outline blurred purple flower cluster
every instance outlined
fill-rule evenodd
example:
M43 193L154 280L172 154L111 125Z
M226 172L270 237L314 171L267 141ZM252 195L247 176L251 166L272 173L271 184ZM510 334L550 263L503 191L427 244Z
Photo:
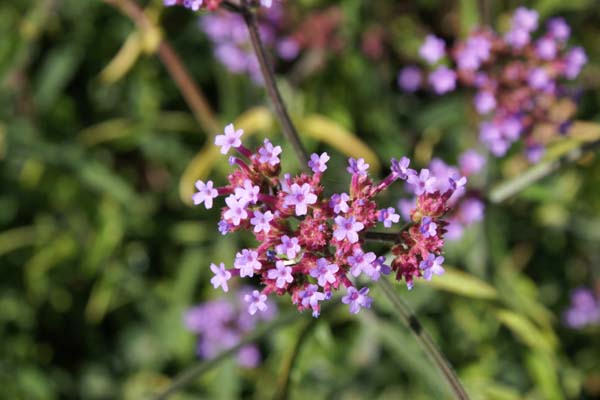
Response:
M194 11L198 11L202 8L212 11L216 10L221 4L223 0L163 0L164 6L182 6L186 8ZM275 0L253 0L254 4L258 6L262 6L268 8L272 7Z
M277 312L276 305L269 301L268 308L260 315L260 319L253 318L246 310L246 304L245 299L256 291L248 287L243 287L235 298L221 298L217 300L207 301L187 310L184 316L184 324L189 331L198 335L197 353L200 358L207 359L213 358L223 351L237 345L243 336L247 333L253 331L257 323L261 320L271 320ZM237 356L238 362L241 366L251 368L257 366L261 360L261 355L257 345L249 344L239 350Z
M433 70L426 72L415 66L408 66L401 70L398 77L398 83L403 90L413 92L427 85L438 95L454 91L458 84L477 90L473 98L475 111L484 117L479 129L480 139L495 156L503 156L516 140L523 139L528 159L532 162L537 162L544 152L544 147L558 132L565 133L576 108L573 95L563 83L567 80L575 79L587 61L584 50L580 47L569 48L566 43L570 35L570 28L562 18L554 18L548 21L546 31L534 39L533 34L538 28L538 15L536 11L520 7L513 13L510 30L502 36L488 27L479 28L471 32L467 39L456 42L452 48L447 49L444 41L433 35L427 36L419 51L421 57ZM443 64L454 63L454 69Z
M219 10L215 12L201 16L199 20L200 27L206 34L214 46L214 53L216 57L232 74L248 74L257 84L262 84L262 78L258 61L254 53L250 40L248 30L241 15L224 10ZM296 58L300 50L300 44L294 36L286 35L283 7L278 3L274 3L270 8L262 10L258 13L259 31L263 42L267 48L273 49L280 59L288 61Z
M571 302L570 307L564 314L564 320L567 326L576 329L580 329L590 325L596 325L600 324L600 299L597 298L592 291L586 288L577 288L571 294Z

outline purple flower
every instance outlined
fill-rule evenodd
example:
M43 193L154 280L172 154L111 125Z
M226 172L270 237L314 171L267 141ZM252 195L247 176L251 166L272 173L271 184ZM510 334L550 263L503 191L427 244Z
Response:
M503 156L506 152L508 150L509 144L502 136L502 133L499 126L493 122L487 121L483 121L480 125L480 138L483 143L485 143L492 153L496 156Z
M587 57L585 51L580 47L575 47L568 52L565 58L565 75L568 79L572 79L576 78L579 74L582 68L587 62Z
M600 303L594 296L593 292L585 288L578 288L571 293L571 306L564 314L565 321L568 326L572 328L579 329L588 325L600 323Z
M555 39L559 41L563 42L567 41L570 35L571 30L569 26L566 22L563 17L556 17L549 20L547 24L547 28L550 35Z
M292 60L297 57L300 51L300 47L298 41L291 37L289 38L284 38L280 40L277 44L277 52L279 56L283 59L288 61Z
M520 49L526 45L530 42L530 34L527 30L520 28L514 28L506 33L505 38L506 42L516 49Z
M292 268L287 266L279 259L276 263L276 268L268 271L268 279L276 280L276 287L282 289L288 284L293 282Z
M466 224L471 224L478 221L482 221L485 207L484 203L480 200L475 198L470 198L465 200L461 203L459 207L458 214L462 222Z
M230 232L232 227L228 222L221 220L218 224L218 228L219 232L223 235L225 235Z
M416 172L413 170L408 168L411 160L406 157L402 157L399 161L394 158L391 159L391 170L394 175L397 179L401 179L406 180L409 174L413 174Z
M546 60L551 60L556 57L557 51L557 47L554 39L547 37L543 37L537 41L535 49L536 49L536 53L541 59Z
M260 2L263 7L270 8L272 6L273 2L273 0L260 0Z
M402 69L399 73L397 78L399 87L405 91L410 92L414 92L419 89L422 81L422 74L419 68L414 66L407 66Z
M420 229L421 235L422 233L424 237L433 237L437 235L437 224L434 222L432 220L429 216L424 216L421 222Z
M229 195L225 200L228 208L223 215L225 219L230 220L233 225L236 226L240 225L241 220L245 220L248 216L248 214L245 208L247 203L241 200L236 199L235 195Z
M198 205L204 203L206 209L212 208L213 204L213 199L218 197L218 191L213 188L213 182L210 180L205 183L199 179L195 184L195 188L199 191L192 196L194 205Z
M376 281L380 278L381 274L388 275L391 271L391 267L385 264L385 256L379 256L372 265L372 268L368 271L364 272L369 276L371 280Z
M486 162L485 157L480 154L476 151L471 149L464 152L459 158L459 162L461 173L467 176L478 173L485 166Z
M391 228L392 224L394 223L398 223L400 219L400 215L396 213L396 211L393 207L389 207L386 209L382 209L379 211L378 218L379 222L382 222L386 228Z
M348 172L353 175L363 176L367 176L367 171L369 167L369 163L368 165L362 157L357 160L353 158L349 158L348 161L349 166L347 168L347 172Z
M488 60L490 55L491 43L487 38L480 36L471 36L466 42L464 47L457 52L456 59L459 69L470 70L477 70L481 65L481 63Z
M227 282L232 276L230 272L226 270L225 266L222 262L218 267L215 264L211 263L210 268L215 275L210 282L216 290L220 285L225 293L228 291L228 287Z
M261 262L258 259L258 252L253 250L243 249L242 251L237 253L235 258L234 267L240 270L240 277L252 277L255 270L260 270L262 266Z
M542 89L546 88L551 81L550 78L544 68L539 67L533 69L529 72L528 79L528 83L532 88L537 89Z
M281 154L282 150L281 146L275 146L267 139L265 139L263 146L260 147L258 151L259 155L258 161L261 163L267 163L272 166L274 166L280 163L279 154Z
M433 88L436 93L440 95L451 91L455 89L456 85L456 73L452 70L445 66L441 66L431 73L429 77L429 82Z
M369 288L363 287L360 291L355 288L351 286L348 288L347 295L341 298L344 304L349 304L351 313L356 314L360 311L361 307L370 308L372 302L372 298L368 296Z
M420 56L430 64L434 64L442 58L445 54L445 44L443 40L435 36L430 34L426 38L419 50Z
M257 186L254 186L250 180L246 179L244 182L243 187L236 187L234 193L235 197L239 202L247 204L250 203L255 205L258 201L258 195L261 189Z
M538 20L539 16L537 11L528 9L524 7L520 7L515 10L512 19L513 27L517 27L526 30L527 32L531 32L536 30L538 26Z
M324 172L327 168L327 162L328 162L330 158L326 152L325 152L320 155L313 153L309 162L308 161L308 165L315 174Z
M355 243L359 241L358 232L364 228L364 224L360 222L357 222L353 216L346 218L342 216L337 216L335 219L336 226L333 235L336 240L341 241L347 239L351 243Z
M317 196L313 193L312 193L310 185L307 183L303 183L302 186L295 183L291 185L284 199L284 206L295 206L295 213L297 216L306 215L308 205L315 204L317 200Z
M364 253L360 248L355 248L353 251L353 255L348 257L347 261L349 266L351 267L350 271L353 276L356 277L363 273L367 275L371 275L373 271L373 264L377 257L373 252Z
M309 284L305 289L299 292L299 298L303 307L314 309L312 314L315 318L319 316L319 302L326 299L326 295L318 291L318 286L313 284Z
M422 195L424 193L434 193L436 190L436 178L430 175L430 171L427 169L422 169L419 175L409 175L407 180L408 184L412 185L415 194L418 196Z
M336 282L336 278L335 274L339 271L338 265L334 264L330 264L326 258L318 259L315 267L310 270L310 277L317 278L319 286L325 287L326 283L332 284Z
M445 261L443 256L435 256L434 254L430 253L427 258L420 263L419 267L423 272L423 278L430 281L433 275L442 275L445 271L441 264Z
M300 247L298 238L295 237L291 238L285 234L281 239L281 244L276 246L276 250L278 254L285 254L290 260L296 258L297 254L301 251L301 247Z
M261 211L255 210L253 216L249 222L254 226L254 232L258 233L262 231L265 233L269 232L271 228L270 221L274 220L274 216L271 211L267 211L263 213Z
M267 303L266 305L267 296L261 293L257 290L253 290L252 294L247 294L243 297L245 302L249 303L248 309L249 315L254 315L258 311L264 312L263 311L267 310Z
M237 354L237 360L240 366L247 368L256 368L260 364L261 358L260 352L256 345L246 345L239 350Z
M488 91L479 91L474 98L474 104L476 109L479 114L485 114L495 109L496 107L496 100L494 95Z
M334 194L332 195L329 203L329 207L333 209L334 213L338 214L341 212L346 213L349 209L347 202L350 199L347 193L343 193L339 194Z
M231 147L236 148L242 145L241 139L240 139L243 134L243 130L241 129L235 130L235 129L233 124L228 124L224 130L224 135L217 135L215 138L215 144L221 147L221 153L226 155Z
M523 129L523 126L520 120L516 117L508 117L503 120L500 124L499 128L502 135L507 139L512 141L516 141L520 136Z

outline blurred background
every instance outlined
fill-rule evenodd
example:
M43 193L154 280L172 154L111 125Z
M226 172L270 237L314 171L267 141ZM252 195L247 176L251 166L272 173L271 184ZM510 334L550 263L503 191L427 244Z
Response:
M217 233L218 209L207 211L189 206L194 181L201 177L224 183L229 166L211 147L216 130L234 120L247 130L247 142L258 144L266 136L283 145L287 171L299 168L272 115L255 64L243 61L250 49L236 38L239 20L215 21L217 14L193 13L181 8L163 8L162 1L138 1L147 15L136 24L118 8L98 0L4 0L0 8L0 399L146 399L199 359L197 336L185 328L184 313L192 306L212 300L226 301L235 309L238 299L211 288L209 262L232 263L236 251L253 238L242 234L223 237ZM591 152L501 202L487 203L484 218L446 246L447 275L409 291L400 282L394 286L414 308L475 399L600 398L600 320L575 328L564 323L573 290L583 287L595 294L597 308L600 284L600 160ZM488 157L486 170L470 182L483 194L531 168L515 148L504 158L489 157L477 140L477 115L472 108L472 93L460 90L445 96L401 91L396 84L399 68L418 61L418 47L429 32L452 42L465 36L473 26L483 22L502 32L519 1L435 1L290 0L262 17L282 92L309 151L327 151L332 157L325 179L330 191L344 190L349 180L341 171L348 155L366 157L379 177L391 157L411 156L417 166L426 166L434 156L454 165L463 151L475 147ZM257 341L249 357L230 357L172 397L178 399L263 399L287 393L291 399L449 398L446 385L375 286L375 307L354 317L343 307L332 308L316 321L307 312ZM577 83L582 89L576 120L599 122L600 48L600 8L594 0L524 2L540 12L540 20L562 15L572 27L571 44L585 47L589 61ZM197 122L162 61L161 33L179 56L208 101ZM278 304L280 314L292 309L287 297ZM400 199L393 192L381 200L383 205ZM572 145L567 137L557 145Z

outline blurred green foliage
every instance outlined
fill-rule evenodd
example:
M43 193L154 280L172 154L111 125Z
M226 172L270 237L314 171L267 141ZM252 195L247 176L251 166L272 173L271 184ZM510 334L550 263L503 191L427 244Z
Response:
M139 33L131 21L99 0L8 0L0 3L0 345L0 399L142 399L169 384L171 377L195 362L195 340L182 326L182 313L189 305L221 295L210 288L207 264L212 260L232 261L235 250L248 240L247 236L222 237L216 234L217 210L206 212L187 207L179 196L179 182L194 156L214 133L201 131L157 56L140 50L110 83L101 75L131 35ZM448 245L447 259L455 268L445 277L409 292L401 285L395 286L419 314L475 399L541 399L600 397L600 335L597 327L573 332L560 323L571 289L600 282L600 161L591 155L528 187L518 197L487 207L485 222L470 229L461 241ZM475 118L466 95L459 93L441 98L402 95L395 87L396 70L415 57L420 40L430 30L450 38L464 35L477 20L502 25L515 2L418 0L413 2L344 0L302 0L293 5L302 13L333 5L341 8L345 21L339 32L346 46L339 52L327 55L325 66L299 81L287 81L285 67L280 75L283 92L310 150L323 149L333 155L329 172L342 170L345 156L336 149L346 135L357 135L380 161L406 154L423 166L434 155L454 163L459 152L476 144ZM448 398L444 383L375 287L375 310L351 317L346 309L334 308L314 324L289 371L291 399L318 398ZM163 11L159 0L148 4L181 57L223 121L229 121L255 106L268 105L262 90L243 76L230 75L214 60L208 41L199 31L193 14L177 9ZM260 340L265 359L260 369L244 370L228 359L183 391L175 398L270 398L277 390L283 365L310 315ZM591 61L582 79L585 91L577 118L599 122L600 10L594 1L530 1L544 16L563 15L573 27L573 40L586 48ZM373 62L360 51L361 35L371 26L382 26L387 34L385 55ZM487 188L523 170L509 159L491 161L482 188ZM330 172L325 178L331 190L342 190L348 179ZM220 157L212 169L213 180L222 181L227 170L226 160ZM251 141L279 134L273 123L258 128ZM323 142L321 123L343 136ZM283 158L287 168L298 167L292 156Z

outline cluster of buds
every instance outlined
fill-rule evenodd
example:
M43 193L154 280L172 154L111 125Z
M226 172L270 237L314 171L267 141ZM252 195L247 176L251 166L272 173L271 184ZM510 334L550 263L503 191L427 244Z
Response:
M538 15L536 11L520 7L513 13L510 30L502 36L489 28L475 29L466 40L458 41L451 49L447 49L444 40L429 34L420 49L420 56L434 69L428 73L427 82L435 94L443 94L455 90L457 83L477 90L474 99L474 109L485 118L480 124L480 139L495 156L503 156L515 141L523 139L529 161L535 162L543 155L544 145L558 132L565 133L576 108L573 94L564 86L564 81L576 78L587 60L584 50L579 47L569 48L566 43L570 35L570 28L562 18L554 18L548 21L546 32L534 39L532 35L538 28ZM404 90L414 91L420 88L424 79L421 70L414 66L403 68L399 75L399 84ZM452 61L455 65L454 69L445 66Z
M368 295L368 287L357 289L351 279L364 275L375 282L382 275L395 271L398 279L404 278L410 288L416 276L431 280L432 275L443 273L441 253L445 223L443 218L450 210L449 199L466 184L466 178L456 175L440 183L425 169L418 172L409 168L410 160L404 156L400 161L392 159L390 175L376 184L368 175L369 165L362 159L350 158L347 170L352 177L348 193L337 193L326 196L321 181L322 174L327 170L328 153L312 154L308 166L312 173L293 176L289 174L280 175L281 146L275 146L267 139L254 153L241 143L242 129L236 130L231 123L214 141L226 155L233 147L241 157L230 156L230 164L238 167L228 177L229 184L215 189L213 182L196 181L198 192L193 195L194 204L212 208L215 197L226 196L218 228L222 234L240 231L251 231L259 244L256 248L244 249L236 254L233 268L227 269L223 263L210 265L214 276L211 280L213 286L228 291L228 282L233 276L250 277L258 276L263 287L246 298L250 315L267 309L266 297L273 293L279 295L290 294L292 301L300 311L311 308L314 317L319 315L321 302L330 299L334 291L345 287L346 295L342 297L342 303L348 304L352 313L357 313L363 307L370 307L372 300ZM405 180L418 197L405 231L387 235L394 237L394 259L390 265L385 265L385 258L363 248L371 229L380 223L387 229L400 222L400 216L393 207L379 209L374 197L398 180Z
M221 352L235 346L246 334L254 329L258 321L245 312L245 298L253 295L253 290L248 287L244 287L235 298L222 298L202 303L187 310L183 317L186 329L198 336L197 351L198 356L203 359L212 359ZM260 363L261 357L260 350L256 344L249 344L238 350L237 359L239 365L250 368L255 367ZM271 320L277 312L275 304L269 304L268 311L260 315L261 320Z
M202 8L212 11L216 10L221 4L224 0L163 0L163 4L168 7L169 6L182 6L191 10L196 11L200 10ZM249 2L258 5L269 8L273 5L274 0L255 0Z

